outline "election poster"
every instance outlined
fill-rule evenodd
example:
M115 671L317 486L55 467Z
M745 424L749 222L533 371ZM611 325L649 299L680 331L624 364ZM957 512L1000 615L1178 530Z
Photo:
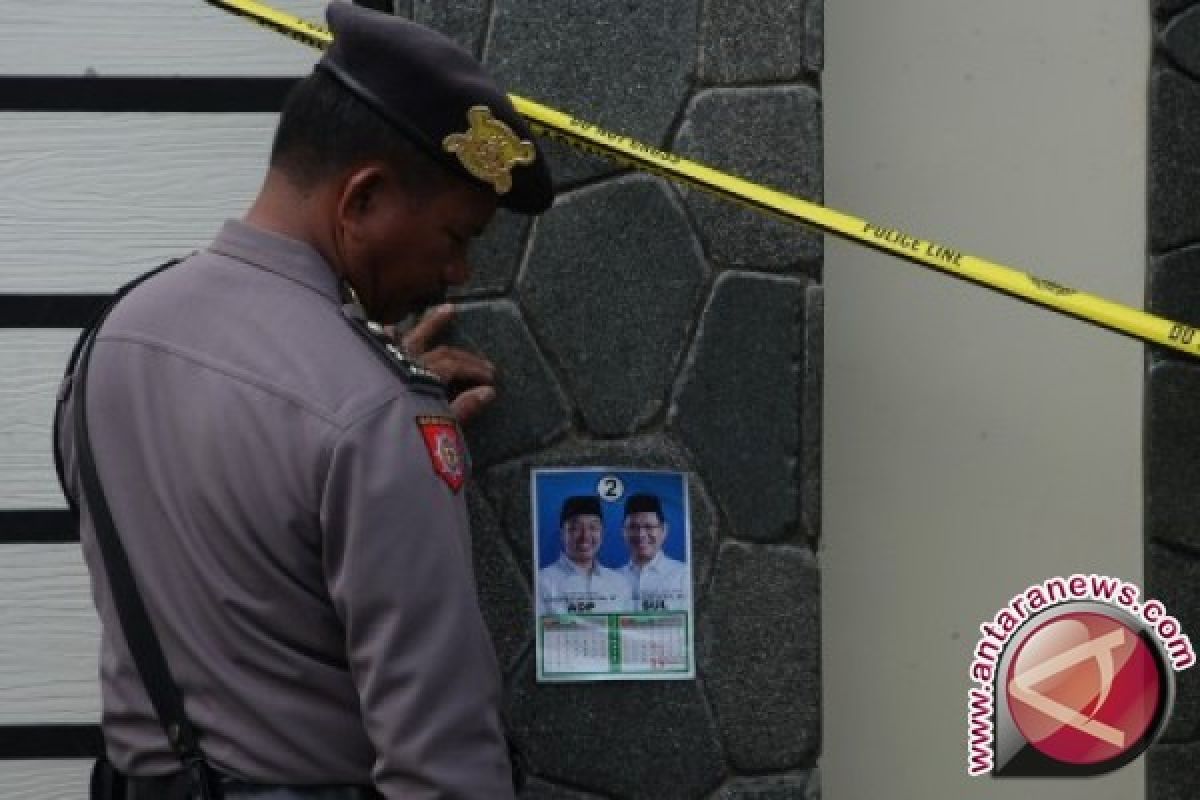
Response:
M695 676L694 622L691 530L686 475L676 471L580 467L533 470L531 477L537 679L542 682L689 679Z

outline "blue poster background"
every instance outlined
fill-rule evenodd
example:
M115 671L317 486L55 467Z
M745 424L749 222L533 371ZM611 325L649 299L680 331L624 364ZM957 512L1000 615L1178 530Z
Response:
M687 563L690 534L685 506L685 481L682 473L611 469L581 468L555 471L533 470L535 507L533 511L537 541L537 570L556 562L562 552L559 522L561 507L566 498L578 495L601 496L605 534L598 556L601 565L615 569L624 566L629 560L628 550L621 532L625 500L631 495L642 493L657 495L661 502L664 518L668 526L668 536L661 550L671 558ZM618 477L623 484L623 493L619 499L608 501L598 490L601 479L609 475Z

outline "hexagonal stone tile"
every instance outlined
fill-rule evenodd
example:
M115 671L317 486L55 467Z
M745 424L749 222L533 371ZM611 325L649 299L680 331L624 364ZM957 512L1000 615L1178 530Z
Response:
M727 757L737 772L759 773L811 766L820 749L821 709L819 575L812 553L798 548L727 543L720 550L714 576L710 607L699 632L701 673L720 725Z
M1145 516L1147 537L1179 543L1200 549L1200 449L1194 445L1200 438L1200 417L1195 412L1195 399L1200 391L1200 367L1191 363L1163 362L1151 367L1147 375L1145 433Z
M473 486L468 489L466 497L471 523L473 562L481 610L493 641L501 668L506 671L512 668L523 649L533 641L532 604L529 588L515 562L505 536L499 525L495 514L479 491Z
M533 666L526 663L508 697L508 716L515 739L527 756L535 775L617 798L636 800L647 798L697 798L714 789L722 779L723 767L717 734L698 686L694 681L624 682L542 685L535 683Z
M1146 800L1193 800L1196 796L1196 787L1200 785L1200 743L1188 744L1158 744L1151 747L1146 756L1147 789Z
M700 324L698 336L682 375L669 423L693 454L739 538L765 542L803 536L801 520L801 425L804 396L805 283L798 279L729 272L720 276Z
M694 96L674 143L675 152L714 168L819 203L822 196L822 153L820 96L807 86L744 89L710 89ZM778 220L691 188L684 191L711 258L722 265L776 270L805 268L817 276L823 247L820 236L800 224Z
M1200 558L1174 548L1168 548L1151 540L1146 550L1146 593L1163 603L1170 614L1179 620L1185 634L1192 638L1194 648L1200 640L1196 635L1200 630ZM1200 737L1200 676L1194 668L1176 673L1176 696L1170 721L1162 740L1173 742L1194 740Z
M585 0L495 0L495 16L487 57L487 66L516 93L641 139L661 142L687 92L695 41L698 0L624 0L620 2Z
M1159 252L1200 240L1200 194L1195 188L1200 182L1200 137L1194 134L1200 127L1200 82L1194 81L1167 67L1157 67L1152 70L1150 86L1150 148L1148 191L1149 203L1148 230L1152 252Z
M698 0L629 0L594 2L583 0L495 0L494 21L485 63L513 92L610 129L656 145L661 144L687 92L696 46ZM550 159L558 180L573 181L613 169L607 161L565 155L559 149Z
M1162 46L1176 63L1193 77L1200 79L1200 5L1197 5L1172 20L1164 30L1162 36Z
M714 795L712 800L817 800L819 796L819 779L815 770L781 776L738 778L731 781Z
M709 0L704 5L701 21L699 71L701 81L713 84L779 82L793 80L820 66L822 55L822 0L759 0L751 4L740 0Z
M668 437L653 436L613 442L570 442L526 458L493 467L480 477L479 483L499 515L503 529L508 535L519 566L527 580L532 580L532 541L530 470L536 467L582 467L595 466L681 470L687 473L692 535L693 578L697 602L704 601L718 535L718 521L716 511L699 476L692 471L681 448Z
M522 257L531 221L530 217L500 209L484 234L471 244L469 254L472 271L470 280L463 286L453 288L449 293L451 298L458 299L504 295L510 288Z
M485 354L498 367L497 400L465 428L476 472L489 464L538 449L565 433L569 425L570 411L554 377L525 326L515 305L507 300L461 305L448 342Z
M806 33L805 52L806 64L809 69L816 71L824 70L824 0L807 0L806 7L805 29Z
M526 266L518 280L518 297L539 340L562 373L589 431L605 437L632 433L661 412L705 278L706 264L681 207L660 180L641 175L626 177L566 195L537 222Z
M1149 304L1154 313L1176 321L1200 327L1200 245L1173 251L1151 261L1149 281Z
M814 550L821 531L821 513L823 360L824 288L818 284L806 288L805 297L803 376L801 423L801 516L805 530L813 542Z
M438 30L454 40L478 58L482 55L483 40L488 17L488 0L411 0L411 18L415 21Z

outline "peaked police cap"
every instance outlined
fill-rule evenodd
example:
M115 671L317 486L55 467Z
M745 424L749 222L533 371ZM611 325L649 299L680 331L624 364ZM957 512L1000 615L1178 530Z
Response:
M547 210L553 200L552 180L545 158L525 120L518 114L506 94L473 56L444 35L409 20L337 0L325 12L335 39L317 64L429 155L455 173L496 193L500 206L519 213L534 214Z

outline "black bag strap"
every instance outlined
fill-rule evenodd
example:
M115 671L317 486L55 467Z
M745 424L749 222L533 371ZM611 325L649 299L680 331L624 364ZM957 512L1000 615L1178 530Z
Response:
M64 376L64 384L56 404L52 430L54 439L53 455L56 473L62 492L68 503L69 509L78 521L79 511L76 502L67 487L63 461L61 443L58 438L61 427L61 415L70 382L76 369L83 346L121 298L138 285L162 271L180 263L183 259L175 258L139 276L120 287L105 306L100 309L82 330L75 343L70 354Z
M122 630L141 679L170 745L189 775L192 796L204 800L217 800L220 796L219 782L200 749L198 730L186 715L182 695L171 674L135 579L110 511L98 474L90 440L86 407L86 393L89 361L101 326L119 299L144 280L177 262L172 261L154 270L122 288L92 327L81 336L71 357L67 372L72 373L76 393L73 420L82 492L93 521L97 540ZM61 455L56 446L56 460L62 478Z

